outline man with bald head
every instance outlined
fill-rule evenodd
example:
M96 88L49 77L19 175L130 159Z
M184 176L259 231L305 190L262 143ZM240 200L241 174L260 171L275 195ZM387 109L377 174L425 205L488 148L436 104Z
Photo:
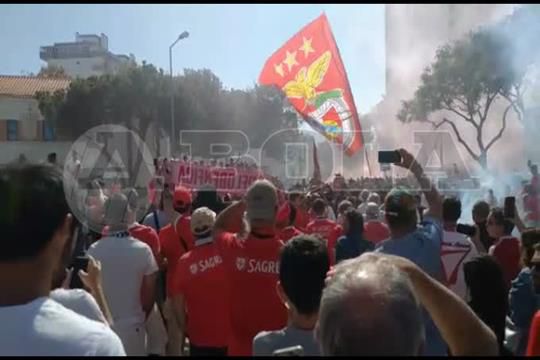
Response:
M498 353L497 341L494 334L474 313L463 301L444 286L429 276L413 263L405 258L374 253L366 253L357 258L345 261L336 266L329 278L321 300L319 318L316 333L323 356L410 356L421 355L425 346L425 339L421 305L428 311L449 347L451 354L457 356L492 356Z
M153 307L155 299L155 290L158 267L152 252L149 246L131 236L129 232L130 219L134 210L125 195L121 193L114 193L105 203L104 212L105 223L108 227L107 235L92 245L88 251L89 255L100 261L102 265L103 286L114 322L112 328L119 335L128 356L147 356L146 341L145 320Z

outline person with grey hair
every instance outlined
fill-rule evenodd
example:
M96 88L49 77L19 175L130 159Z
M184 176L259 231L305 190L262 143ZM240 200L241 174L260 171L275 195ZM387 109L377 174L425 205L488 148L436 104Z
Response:
M422 354L426 339L425 338L421 305L427 310L442 334L453 356L493 356L498 354L497 340L494 334L461 299L410 261L401 257L372 253L366 253L357 258L345 261L338 265L327 278L327 285L323 293L320 306L319 320L316 331L323 356L413 356Z
M244 199L229 206L218 215L214 227L214 238L225 266L229 288L229 312L231 319L230 333L228 347L228 356L248 356L252 355L252 340L259 332L283 329L287 322L287 312L276 291L276 287L278 280L280 251L283 243L277 235L276 222L278 208L277 193L273 184L266 180L258 180L251 185L246 194Z
M366 207L364 227L364 235L365 239L371 242L376 245L385 240L389 238L390 232L387 226L381 219L381 212L377 203L369 202Z
M362 214L365 213L366 208L370 192L368 190L364 189L365 190L362 190L358 198L358 199L360 202L360 203L357 208Z
M132 210L125 194L115 193L105 202L105 222L108 227L108 231L106 235L90 247L87 253L102 263L102 281L114 322L112 328L119 336L128 355L139 356L147 356L146 341L145 320L153 308L155 299L155 289L158 269L155 259L149 246L143 242L136 239L129 234L129 227Z
M374 203L378 205L381 205L380 195L379 194L375 192L371 192L369 195L368 200L367 198L367 203Z

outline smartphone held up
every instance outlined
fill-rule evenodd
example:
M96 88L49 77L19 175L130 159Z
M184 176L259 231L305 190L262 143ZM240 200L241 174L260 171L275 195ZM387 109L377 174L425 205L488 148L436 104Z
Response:
M392 150L388 151L379 151L378 154L378 162L382 164L391 164L400 163L401 161L401 154L396 150Z

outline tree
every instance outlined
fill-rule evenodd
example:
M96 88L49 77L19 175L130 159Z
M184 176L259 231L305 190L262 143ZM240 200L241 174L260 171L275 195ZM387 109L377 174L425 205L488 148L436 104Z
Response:
M258 87L242 90L224 89L220 79L208 69L195 70L186 68L183 75L171 79L152 65L144 63L139 66L122 69L118 74L74 80L66 91L55 94L41 93L35 96L45 117L55 124L56 131L62 138L75 139L94 126L102 124L121 124L135 131L143 138L151 124L170 132L170 99L171 87L174 92L175 112L175 122L177 131L194 129L205 130L239 130L244 131L253 147L260 147L268 136L292 123L290 114L284 110L287 104L282 93L272 87ZM192 144L192 150L207 157L208 144L201 142ZM225 142L232 139L226 133L219 139ZM281 150L277 147L271 151L277 157ZM137 158L132 161L136 164L142 159Z
M512 91L519 87L521 79L513 65L508 39L488 31L479 31L439 49L434 62L421 74L421 82L412 99L403 102L397 118L403 122L421 121L432 124L435 130L447 124L467 153L485 169L487 165L487 156L490 149L502 136L506 128L508 116L512 109L519 117L518 100ZM485 128L488 120L496 117L490 113L493 103L504 98L507 104L500 120L501 124L498 132L489 140L484 139ZM466 142L462 135L465 130L464 124L476 135L476 147ZM435 115L443 116L441 120L433 120Z
M64 78L62 79L70 78L65 71L64 67L58 66L50 65L46 67L42 67L37 75L37 77L48 78Z

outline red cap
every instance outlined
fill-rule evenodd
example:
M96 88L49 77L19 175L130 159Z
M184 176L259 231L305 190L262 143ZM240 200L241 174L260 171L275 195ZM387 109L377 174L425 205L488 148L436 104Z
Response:
M192 198L191 191L188 189L182 186L176 186L174 191L173 200L176 206L177 205L187 205L192 203Z

